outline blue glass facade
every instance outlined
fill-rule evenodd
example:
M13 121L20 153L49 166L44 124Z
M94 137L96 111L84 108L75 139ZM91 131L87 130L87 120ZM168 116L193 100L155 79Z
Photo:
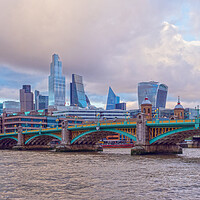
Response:
M39 95L37 99L37 110L43 109L47 109L48 107L48 96Z
M153 108L158 108L160 107L165 108L166 104L168 88L168 86L164 84L162 84L158 82L151 81L149 82L142 82L138 84L138 102L139 108L142 102L145 98L147 96L151 103Z
M36 89L34 93L35 99L35 110L39 109L37 107L37 98L39 95L39 91L37 90Z
M0 116L3 112L3 103L0 103Z
M74 74L72 74L72 82L70 84L70 105L73 106L77 106L82 108L86 108L87 106L87 101L90 101L88 100L90 99L86 100L85 90L84 92L84 87L82 79L82 76Z
M111 110L116 108L116 104L119 104L120 102L120 97L115 95L115 94L111 88L110 86L109 89L107 101L106 110Z
M60 60L59 56L56 54L55 53L52 57L52 62L50 66L49 86L49 105L52 106L64 106L65 104L65 78L62 74L62 63Z
M115 104L115 109L127 110L126 109L126 103L119 103Z
M48 108L48 96L46 96L40 95L39 91L35 90L35 110L49 109Z

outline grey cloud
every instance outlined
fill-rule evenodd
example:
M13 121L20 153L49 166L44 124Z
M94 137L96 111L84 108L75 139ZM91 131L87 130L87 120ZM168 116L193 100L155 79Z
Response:
M0 2L0 7L6 8L0 11L0 26L4 27L0 33L0 63L3 63L17 71L39 74L48 76L52 53L58 53L63 61L63 70L67 78L68 84L71 79L71 73L76 73L84 76L85 88L88 93L105 96L109 85L115 88L115 93L122 93L135 94L137 91L137 83L141 81L157 80L165 83L169 85L169 90L173 97L180 93L187 99L199 98L196 92L199 74L198 69L200 62L198 58L198 54L192 54L193 50L199 53L200 49L198 45L186 42L180 37L179 32L175 27L168 23L162 23L170 17L180 16L180 5L187 1L173 1L157 0L151 1L147 0L137 1L129 0L125 1L119 0L86 0L82 1L62 0L28 0L8 1L4 0ZM39 88L44 89L46 83L41 81L37 83ZM192 95L186 95L189 91ZM133 101L136 99L133 94Z

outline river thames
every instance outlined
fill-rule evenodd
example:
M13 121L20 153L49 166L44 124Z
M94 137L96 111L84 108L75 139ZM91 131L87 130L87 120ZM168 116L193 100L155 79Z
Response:
M200 149L184 149L183 155L143 156L130 156L130 149L106 149L102 152L94 153L66 153L23 151L14 151L0 150L0 199L3 200L15 199L20 200L34 199L41 200L76 199L92 199L96 200L101 199L133 199L137 200L156 199L177 199L186 200L190 199L194 200L200 198Z

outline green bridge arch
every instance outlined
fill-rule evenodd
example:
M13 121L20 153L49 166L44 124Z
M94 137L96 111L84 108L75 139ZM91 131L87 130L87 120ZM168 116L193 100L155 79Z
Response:
M56 135L48 133L44 134L39 134L35 135L28 139L25 143L26 144L33 139L37 137L44 136L48 136L53 137L61 141L62 139L62 138Z
M103 130L99 130L99 132L104 131L112 132L121 134L128 137L134 141L138 140L136 138L136 137L126 132L115 129L101 129ZM71 139L71 144L72 144L80 138L83 137L88 134L95 132L97 132L97 130L91 130L86 132L85 132L79 135L72 140Z
M157 141L165 137L178 133L186 131L190 131L199 130L194 128L196 127L185 127L187 128L182 128L173 130L165 133L154 138L149 141L150 144L152 144Z
M10 136L8 136L6 137L0 138L0 141L6 139L12 139L18 142L18 139L14 137Z

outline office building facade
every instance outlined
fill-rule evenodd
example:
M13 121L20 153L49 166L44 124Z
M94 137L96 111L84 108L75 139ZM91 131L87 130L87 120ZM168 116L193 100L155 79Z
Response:
M69 125L82 124L84 120L83 119L79 119L72 117L73 118L67 117L69 118L63 117L63 118L51 116L47 116L43 115L45 113L41 113L34 111L30 112L24 113L11 113L13 114L4 113L3 116L0 117L0 131L3 130L3 132L8 133L15 132L19 126L22 126L23 131L28 130L37 130L41 128L51 128L59 126L60 127L62 122L64 121L64 120L68 122Z
M3 112L3 103L0 103L0 116Z
M146 98L144 97L148 97L148 98L152 104L152 107L155 108L165 108L166 104L168 88L168 86L164 84L162 84L158 82L151 81L149 82L142 82L138 83L138 102L139 108L140 108L142 101Z
M118 103L116 104L115 105L115 109L126 110L126 103Z
M107 100L106 110L109 110L116 109L116 104L119 104L120 102L120 97L115 94L111 87L109 87L109 90Z
M35 102L34 107L35 105L35 110L37 110L37 98L39 95L39 91L37 90L35 90L34 95Z
M12 101L4 101L3 104L3 112L7 113L11 113L20 112L20 102Z
M88 96L86 99L85 90L84 92L84 87L83 83L82 76L74 74L72 74L72 82L70 84L70 105L73 106L77 106L81 108L86 108L88 105L89 101Z
M30 111L34 109L33 102L33 93L31 91L31 86L29 85L24 85L23 85L21 90L20 88L20 106L21 112L23 112Z
M65 104L65 78L62 74L62 63L60 60L59 56L56 54L55 53L52 57L52 62L50 66L50 72L48 89L49 93L49 105L52 106L64 106Z
M102 120L103 119L109 120L110 119L114 120L119 119L125 119L129 114L124 110L115 110L117 109L112 110L96 109L81 108L79 107L73 106L69 106L62 109L63 110L52 111L52 116L63 117L77 117L86 120L97 120L98 118Z
M39 92L40 91L35 90L35 110L48 109L48 96L41 95Z

